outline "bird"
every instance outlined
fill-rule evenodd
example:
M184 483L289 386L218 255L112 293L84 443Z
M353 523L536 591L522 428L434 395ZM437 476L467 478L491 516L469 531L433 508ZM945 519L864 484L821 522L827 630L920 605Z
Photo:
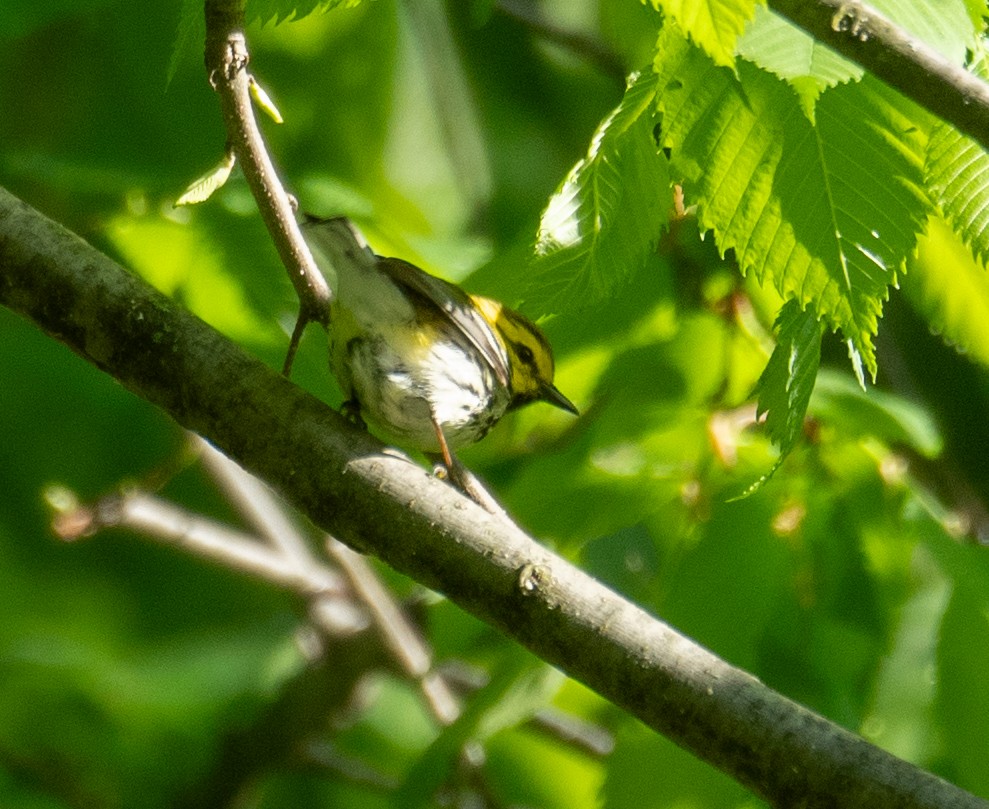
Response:
M455 481L460 468L454 451L481 440L506 413L540 400L578 416L577 407L554 385L554 361L551 346L540 328L528 318L492 298L474 295L402 259L375 254L355 224L346 217L319 218L307 214L301 224L301 231L332 291L329 315L330 367L345 396L343 411L359 424L372 423L386 440L440 460Z

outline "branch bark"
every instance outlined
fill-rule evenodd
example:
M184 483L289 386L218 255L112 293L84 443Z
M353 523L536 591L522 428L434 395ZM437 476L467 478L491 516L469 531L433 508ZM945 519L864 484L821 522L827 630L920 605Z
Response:
M838 52L866 69L911 100L974 139L989 151L989 84L951 62L900 28L868 4L853 0L767 0L771 8Z
M206 31L205 60L211 83L219 96L230 148L234 151L263 219L300 300L299 331L309 320L327 325L331 292L317 266L296 222L292 204L280 181L266 148L255 117L250 94L249 55L244 31L243 0L205 0Z
M138 395L167 411L180 424L204 436L245 467L270 483L314 522L359 551L373 553L398 570L439 591L692 752L721 769L775 805L811 807L947 807L987 809L988 803L896 758L782 696L687 639L533 541L505 519L489 513L407 460L385 451L380 443L127 272L84 242L0 188L0 302L22 314Z

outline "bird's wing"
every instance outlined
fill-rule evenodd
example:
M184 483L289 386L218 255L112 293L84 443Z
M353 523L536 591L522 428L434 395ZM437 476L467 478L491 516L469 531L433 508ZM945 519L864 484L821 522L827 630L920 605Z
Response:
M500 383L507 386L509 382L509 372L507 355L494 332L493 328L473 304L468 294L455 285L429 274L403 259L379 257L379 267L398 284L436 307L440 313L463 333L491 367Z

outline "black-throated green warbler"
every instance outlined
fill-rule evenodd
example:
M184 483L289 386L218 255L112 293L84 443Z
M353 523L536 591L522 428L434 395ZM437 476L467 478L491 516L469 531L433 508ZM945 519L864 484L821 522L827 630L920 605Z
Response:
M330 366L346 397L349 411L367 417L397 444L441 456L452 474L453 451L482 439L507 411L540 399L575 414L577 408L553 385L554 363L550 345L538 327L526 318L492 299L470 295L455 285L435 277L404 260L376 255L348 218L315 219L311 217L301 226L305 237L335 296L330 307Z

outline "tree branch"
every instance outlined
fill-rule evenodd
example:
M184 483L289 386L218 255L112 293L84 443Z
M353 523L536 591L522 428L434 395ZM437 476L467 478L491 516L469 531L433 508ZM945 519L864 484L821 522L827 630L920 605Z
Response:
M257 204L261 215L300 300L299 325L312 321L327 324L331 292L299 230L292 205L279 179L269 156L255 118L250 95L249 55L244 33L243 0L205 0L206 33L205 60L211 83L219 95L228 138Z
M162 543L183 548L194 554L229 568L266 581L306 598L323 595L341 599L347 588L335 572L320 566L303 567L276 551L266 548L251 537L205 518L193 515L175 505L147 493L133 492L103 498L92 508L84 507L93 517L85 527L78 518L71 521L85 529L74 536L63 534L62 538L72 540L98 529L117 526L131 529Z
M459 703L441 675L433 670L431 651L365 559L329 535L323 537L328 555L334 559L349 581L351 594L370 614L380 633L382 644L392 655L403 672L418 683L437 721L444 725L450 724L459 714ZM229 498L263 537L303 570L325 569L310 551L307 543L289 519L284 506L267 487L205 441L196 436L194 441L201 453L202 461Z
M433 668L432 652L374 572L364 557L332 537L326 537L327 550L348 577L353 588L371 613L385 646L408 676L416 680L434 716L443 725L450 725L460 714L460 704L442 674Z
M989 85L910 35L872 7L856 0L768 0L769 7L805 30L818 40L827 44L844 56L860 65L913 101L971 137L989 151Z
M538 544L506 520L490 514L411 462L383 451L382 445L185 311L67 231L0 189L0 301L31 320L140 396L167 411L178 423L203 435L241 465L266 480L313 521L354 548L373 553L398 570L440 592L698 756L725 771L774 805L812 807L946 807L987 809L987 803L891 755L782 696L687 639Z

